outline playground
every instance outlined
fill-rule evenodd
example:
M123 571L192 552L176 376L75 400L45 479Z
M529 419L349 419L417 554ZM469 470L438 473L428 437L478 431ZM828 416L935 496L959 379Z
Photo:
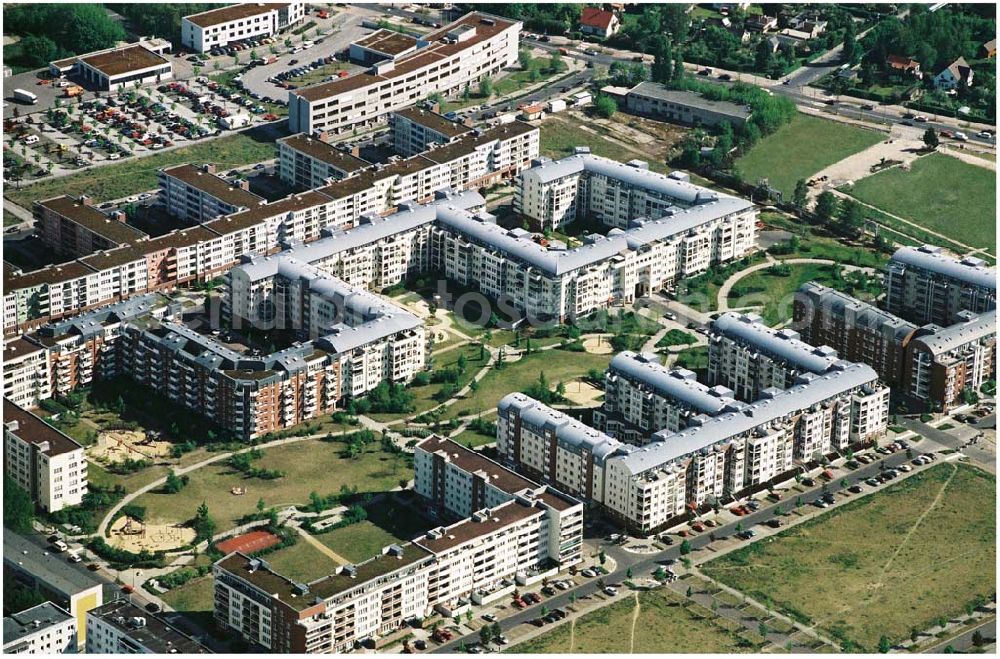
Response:
M156 434L139 430L108 430L100 433L95 444L88 448L89 457L102 463L114 463L128 460L148 460L153 461L170 456L171 442L158 440Z
M600 336L588 338L583 341L584 348L588 353L595 354L611 354L613 349L608 336L600 335Z
M114 523L110 530L109 544L123 550L135 553L145 550L152 552L172 550L192 543L196 537L194 529L179 525L171 524L152 524L141 521L128 516L123 516Z
M565 398L572 402L574 405L584 407L595 407L599 405L603 390L582 379L575 379L565 383Z

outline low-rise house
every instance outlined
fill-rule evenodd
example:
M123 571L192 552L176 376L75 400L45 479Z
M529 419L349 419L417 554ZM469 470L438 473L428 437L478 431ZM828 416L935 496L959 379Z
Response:
M591 35L607 38L616 33L620 27L620 21L615 14L597 7L584 7L582 11L579 25L581 33Z
M140 84L160 83L172 78L172 63L161 55L163 49L157 41L140 41L140 42L50 62L49 71L54 75L73 75L103 91L114 91Z
M716 126L724 122L729 122L734 129L744 125L752 114L748 107L725 101L712 101L694 92L670 89L659 83L646 81L638 84L630 90L626 96L627 109L632 113L690 125Z
M913 58L892 54L886 56L886 67L891 72L900 75L906 75L920 78L923 76L919 62Z
M776 29L778 24L778 19L764 14L758 14L749 16L745 19L745 25L747 29L756 32L765 32L771 30Z
M972 87L974 72L963 56L959 58L947 66L932 79L935 87L940 90L949 90L961 87Z

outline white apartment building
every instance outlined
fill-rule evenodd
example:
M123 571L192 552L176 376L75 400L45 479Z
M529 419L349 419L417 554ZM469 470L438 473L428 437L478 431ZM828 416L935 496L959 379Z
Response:
M766 388L787 389L803 373L825 373L839 361L835 350L828 346L814 347L800 340L798 332L790 329L775 330L764 324L760 316L750 313L726 312L713 321L709 333L709 362L707 378L709 385L721 385L733 391L738 399L745 401L756 401Z
M214 616L219 627L276 653L325 653L350 651L356 641L381 638L431 614L434 609L461 612L461 600L488 601L514 590L513 582L532 583L543 569L553 566L563 567L579 562L582 543L582 503L521 478L480 455L446 439L432 436L417 446L415 456L436 455L456 471L468 468L480 484L489 479L500 489L505 482L516 488L494 504L475 509L458 522L435 528L406 544L386 546L379 555L358 564L342 566L333 574L303 585L281 576L265 561L234 553L214 564ZM438 487L461 488L463 481L452 478L435 485L425 481L444 477L444 473L433 468L416 473L418 492L435 492ZM433 500L444 514L456 514L442 503L463 498L444 493Z
M389 118L393 141L394 150L397 154L408 157L421 153L437 145L448 144L473 131L472 125L450 119L431 109L415 106L403 108L392 113Z
M5 475L13 480L28 493L36 504L47 512L55 512L67 506L79 505L87 489L87 464L82 446L38 417L5 398L3 409L4 435L4 465Z
M281 179L285 182L303 189L312 189L321 187L335 181L349 177L373 166L368 161L308 134L300 133L276 140L278 155L278 172Z
M45 655L77 653L77 634L75 617L51 602L45 602L6 617L4 619L3 654L38 654Z
M16 338L4 344L3 375L3 397L19 407L29 409L37 406L39 401L52 397L49 358L49 354L43 347L23 338Z
M507 20L473 11L453 23L420 39L415 48L406 55L377 62L366 72L314 86L289 91L289 127L292 132L315 133L323 131L339 132L381 121L391 112L415 104L432 93L454 94L484 77L496 77L503 69L516 63L521 23Z
M217 47L225 47L230 43L253 38L273 36L302 20L305 15L305 2L273 3L250 2L229 5L224 7L182 17L181 22L181 39L183 46L198 52L205 52Z
M207 165L200 168L189 164L183 164L173 167L159 170L158 177L162 200L166 203L167 212L180 219L200 223L208 221L224 215L229 215L268 203L264 199L249 191L249 181L241 181L237 184L231 184L215 174L215 166Z
M154 615L125 599L118 599L88 611L86 615L86 654L158 654L162 655L179 654L185 655L211 653L209 649L174 627L158 616Z
M648 442L653 433L661 430L678 431L690 425L694 419L740 408L741 404L734 399L732 391L722 386L709 387L698 382L694 372L683 369L667 369L661 364L659 356L654 353L638 354L624 350L613 357L605 375L605 396L601 407L594 412L594 425L609 435L627 443L641 445Z

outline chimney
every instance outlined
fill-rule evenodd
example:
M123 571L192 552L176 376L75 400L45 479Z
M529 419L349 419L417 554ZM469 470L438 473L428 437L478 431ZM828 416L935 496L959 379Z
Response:
M111 219L117 222L125 223L127 219L127 216L125 212L115 210L111 215Z
M249 191L250 184L248 179L241 179L238 183L238 187L243 190L245 191Z
M206 173L215 174L217 170L215 164L205 164L203 168Z
M360 146L355 145L350 149L350 153L351 155L356 157L360 157Z
M80 204L84 206L93 206L93 199L86 195L81 195L79 199Z

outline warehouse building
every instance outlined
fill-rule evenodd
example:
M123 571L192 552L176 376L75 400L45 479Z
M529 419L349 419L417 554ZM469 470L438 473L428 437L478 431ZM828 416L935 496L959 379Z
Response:
M172 63L162 55L171 48L169 42L161 40L146 40L140 42L55 61L49 64L50 73L55 76L72 76L101 91L116 91L126 88L132 88L136 85L159 84L172 78Z
M713 127L727 122L735 129L744 125L751 115L750 109L745 106L726 101L715 101L704 98L701 94L695 92L670 89L660 83L645 81L630 89L626 95L626 107L630 113L687 125Z

